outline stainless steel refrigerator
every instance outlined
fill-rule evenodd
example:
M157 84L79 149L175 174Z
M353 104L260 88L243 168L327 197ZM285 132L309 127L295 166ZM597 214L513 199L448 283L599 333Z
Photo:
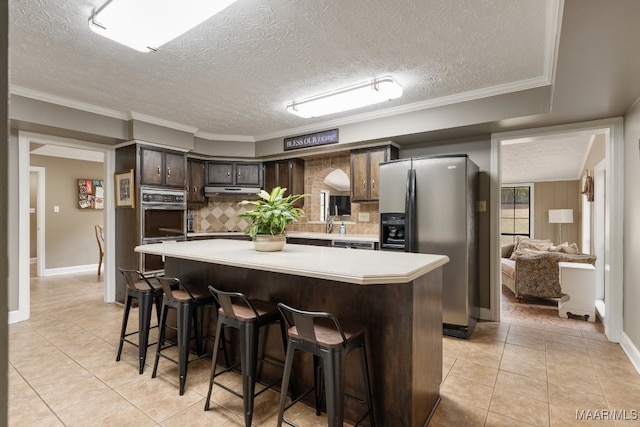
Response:
M476 203L478 187L478 167L465 155L451 155L404 159L385 162L380 165L379 182L380 232L380 249L446 255L451 259L443 268L443 334L464 338L468 338L472 332L478 317L478 252Z

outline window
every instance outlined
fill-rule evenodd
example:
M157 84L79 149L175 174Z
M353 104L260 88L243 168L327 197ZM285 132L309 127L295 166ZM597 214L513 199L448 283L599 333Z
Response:
M531 187L527 185L525 186L502 187L501 192L501 245L503 245L515 242L516 236L522 236L531 237Z

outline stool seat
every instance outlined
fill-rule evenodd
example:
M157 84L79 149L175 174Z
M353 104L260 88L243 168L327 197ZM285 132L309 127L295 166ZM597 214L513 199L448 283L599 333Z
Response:
M336 329L334 324L331 320L324 318L318 318L315 322L314 328L316 344L321 347L334 348L341 347L352 340L356 338L363 333L359 325L353 324L347 324L343 322L340 324L343 329L344 336ZM287 330L288 336L294 339L305 340L304 336L298 333L298 328L294 325Z
M272 316L274 315L279 317L279 312L276 304L260 300L255 300L248 300L250 305L240 304L232 304L234 316L237 321L254 321L259 318L263 318L267 316ZM224 310L221 306L218 311L222 315L226 315Z
M120 361L124 343L128 343L138 348L139 370L139 374L142 374L144 369L148 347L156 343L149 343L149 335L150 329L158 327L160 323L160 307L163 295L163 291L161 285L154 279L149 280L140 271L118 268L124 279L126 287L126 293L125 306L116 361ZM128 318L135 299L138 303L138 330L127 333ZM157 323L154 327L150 325L151 319L152 306L156 305ZM139 335L137 342L131 341L128 337L135 334Z
M287 326L288 341L277 425L281 426L283 422L295 425L284 419L284 412L311 391L315 391L316 413L320 415L322 398L326 393L326 407L329 427L343 427L344 409L344 378L346 355L353 350L360 349L361 365L366 394L364 399L354 398L367 406L367 410L354 425L358 426L368 416L371 427L375 426L372 394L368 368L364 330L353 323L340 323L331 313L298 310L279 302L278 307ZM287 386L290 381L294 355L297 350L313 354L314 374L314 386L285 407Z

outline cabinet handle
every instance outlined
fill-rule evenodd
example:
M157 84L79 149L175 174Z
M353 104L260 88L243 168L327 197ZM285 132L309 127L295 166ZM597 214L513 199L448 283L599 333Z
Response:
M198 192L196 186L194 186L193 189L194 194L198 194Z
M160 175L161 173L161 166L158 166L157 169L157 174Z
M374 190L375 190L375 181L372 180L371 185L371 189Z
M363 181L363 184L362 189L365 190L366 190L366 181Z
M228 169L227 172L227 176L230 177L231 173L230 169Z
M167 167L167 178L170 178L171 174L171 172L170 167Z

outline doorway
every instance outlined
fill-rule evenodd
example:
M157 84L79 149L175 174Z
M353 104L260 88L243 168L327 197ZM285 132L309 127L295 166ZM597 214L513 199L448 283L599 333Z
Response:
M105 189L103 220L105 231L104 282L104 302L115 302L115 278L111 264L115 258L115 251L113 246L115 221L114 206L111 188L113 181L107 178L113 176L115 169L115 152L113 148L108 146L76 140L26 132L19 132L18 139L18 194L23 196L18 198L18 253L17 282L9 285L18 287L18 309L10 313L10 323L28 319L30 315L29 305L30 299L30 209L30 153L32 144L41 145L48 144L59 148L61 152L67 149L76 149L101 152L104 158L103 169ZM38 267L41 276L44 268L44 237L39 240L38 257L40 261ZM44 188L44 174L41 174L43 182L41 188ZM42 222L45 215L37 215ZM40 232L44 234L44 224L40 228ZM38 204L44 208L44 202Z
M494 206L500 206L501 198L501 175L502 145L503 141L543 138L553 135L560 135L564 136L576 133L604 134L607 140L603 162L606 178L602 184L607 197L603 198L605 225L601 229L604 236L604 246L607 250L602 258L604 264L606 297L604 301L606 316L603 322L606 335L610 341L619 342L622 330L622 234L623 198L622 189L624 163L623 156L623 121L619 118L603 120L496 134L492 135L492 159L491 174L496 178L492 186L491 197ZM501 306L500 232L500 209L493 209L491 219L492 238L491 247L491 308L492 320L500 320Z

